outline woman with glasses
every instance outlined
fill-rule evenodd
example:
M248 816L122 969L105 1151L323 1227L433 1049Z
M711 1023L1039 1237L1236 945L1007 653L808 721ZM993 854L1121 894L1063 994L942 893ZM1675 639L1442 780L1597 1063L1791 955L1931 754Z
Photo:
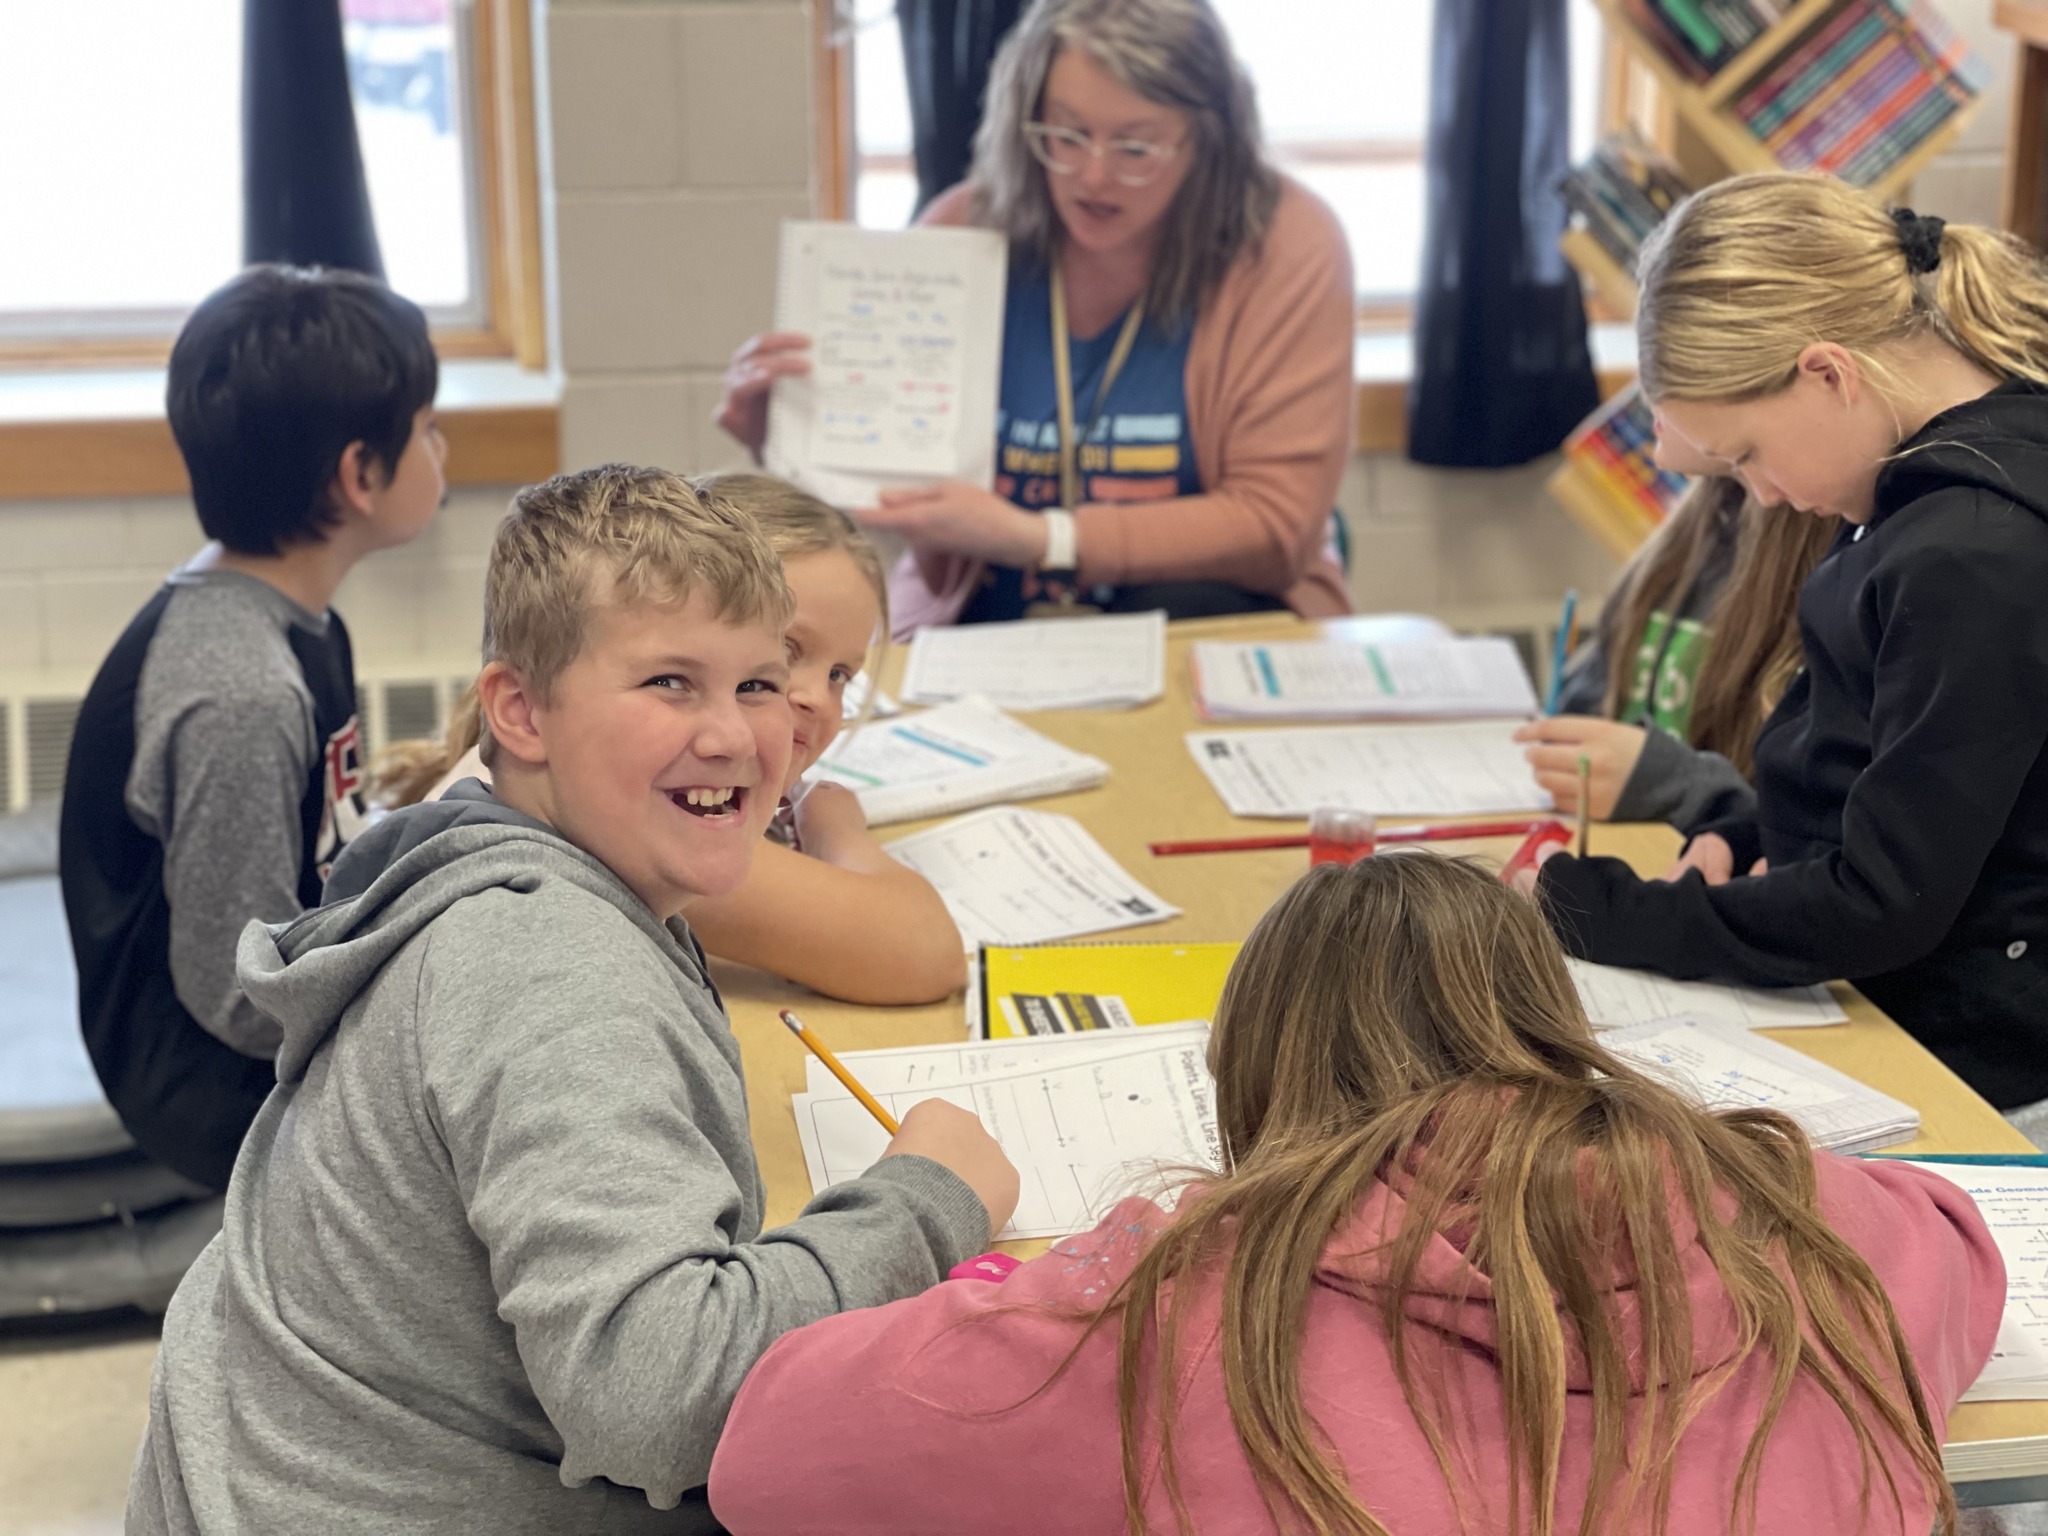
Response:
M994 493L960 481L890 492L854 514L869 527L899 533L909 546L890 595L899 634L932 624L1012 619L1046 612L1164 608L1176 618L1287 607L1310 617L1349 609L1331 542L1332 511L1350 440L1353 303L1348 250L1335 216L1307 190L1266 164L1253 91L1208 0L1037 0L998 53L969 180L934 201L920 222L999 228L1011 240ZM773 380L808 370L808 338L780 332L752 338L733 358L718 421L759 456Z

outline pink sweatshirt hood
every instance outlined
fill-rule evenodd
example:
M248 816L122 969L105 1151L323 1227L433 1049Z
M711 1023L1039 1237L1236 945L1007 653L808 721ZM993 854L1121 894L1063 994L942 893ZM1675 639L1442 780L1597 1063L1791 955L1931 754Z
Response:
M1467 1207L1450 1211L1451 1220L1430 1236L1421 1254L1402 1313L1418 1327L1474 1347L1490 1359L1498 1359L1498 1321L1491 1278L1467 1257L1477 1229ZM1378 1306L1389 1282L1392 1248L1407 1218L1417 1175L1406 1167L1383 1174L1359 1209L1331 1236L1316 1274L1321 1286ZM1674 1187L1669 1204L1669 1221L1691 1305L1695 1378L1726 1366L1737 1357L1738 1339L1733 1308L1699 1236L1698 1225L1688 1205ZM1624 1242L1613 1257L1608 1280L1621 1333L1629 1351L1632 1380L1641 1387L1640 1301L1633 1255ZM1572 1326L1564 1329L1568 1389L1588 1393L1592 1385L1586 1356Z

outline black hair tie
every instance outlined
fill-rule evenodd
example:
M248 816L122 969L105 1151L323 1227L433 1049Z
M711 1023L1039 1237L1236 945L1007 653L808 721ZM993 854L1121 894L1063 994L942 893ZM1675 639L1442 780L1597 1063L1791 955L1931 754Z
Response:
M1917 274L1933 272L1939 266L1945 221L1939 217L1919 215L1907 207L1894 208L1891 213L1910 272Z

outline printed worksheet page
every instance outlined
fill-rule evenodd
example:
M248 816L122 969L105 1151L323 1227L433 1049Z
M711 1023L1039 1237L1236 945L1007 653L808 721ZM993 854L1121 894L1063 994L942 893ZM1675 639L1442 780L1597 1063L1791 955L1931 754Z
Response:
M875 231L838 223L795 221L784 223L777 285L776 328L811 337L811 373L775 382L763 459L770 470L842 505L870 505L881 488L950 478L993 485L996 410L1007 249L999 233L975 229Z
M1132 878L1075 819L1009 806L979 811L885 845L892 856L930 881L947 905L970 952L982 944L1025 945L1155 923L1181 912Z
M1962 1395L1968 1401L2048 1398L2048 1169L2034 1167L1915 1163L1968 1191L1991 1230L2006 1267L2008 1298L1992 1357L1972 1387Z
M1145 1191L1161 1169L1176 1166L1217 1167L1222 1153L1202 1041L1189 1038L1134 1054L1093 1055L1088 1061L947 1087L876 1094L897 1118L925 1098L940 1097L975 1113L1021 1173L1020 1205L1001 1238L1057 1237L1088 1229L1120 1198ZM835 1082L836 1094L806 1093L794 1096L793 1105L814 1191L856 1177L878 1159L890 1139L879 1123Z
M1189 751L1233 814L1246 817L1303 818L1322 807L1342 807L1382 815L1470 814L1548 809L1549 797L1537 785L1520 745L1512 741L1512 719L1461 723L1198 732L1186 736Z
M1164 692L1166 621L1163 611L1139 614L1090 616L929 628L918 632L911 643L902 686L903 698L914 703L934 704L977 695L1004 709L1028 710L1132 707L1159 698Z
M1688 1014L1720 1020L1751 1029L1817 1026L1845 1022L1848 1016L1825 985L1783 988L1758 988L1676 980L1651 973L1567 958L1566 962L1590 1020L1596 1027L1614 1027Z
M1711 1109L1771 1108L1791 1116L1819 1146L1844 1151L1871 1150L1911 1138L1919 1128L1919 1112L1794 1049L1733 1024L1689 1015L1625 1026L1603 1033L1601 1043Z
M1109 768L1101 760L1073 751L978 699L868 724L843 734L811 772L810 778L840 783L856 793L871 826L971 809L983 805L1075 791L1105 782Z
M1534 687L1511 640L1484 636L1419 642L1363 643L1325 640L1263 643L1197 642L1190 653L1199 707L1207 718L1321 718L1529 716L1539 709Z
M1206 1044L1208 1024L1200 1020L1135 1029L987 1041L974 1040L927 1046L898 1047L840 1053L840 1059L869 1090L876 1093L956 1087L966 1083L1125 1055L1142 1054L1186 1043ZM806 1090L816 1095L843 1095L847 1091L817 1058L806 1056Z

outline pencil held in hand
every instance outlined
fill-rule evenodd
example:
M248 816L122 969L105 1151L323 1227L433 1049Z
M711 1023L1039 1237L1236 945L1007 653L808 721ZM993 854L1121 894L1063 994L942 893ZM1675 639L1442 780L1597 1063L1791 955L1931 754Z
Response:
M785 1024L798 1038L884 1128L892 1137L898 1134L901 1128L898 1122L816 1036L790 1011L785 1009L778 1014Z

